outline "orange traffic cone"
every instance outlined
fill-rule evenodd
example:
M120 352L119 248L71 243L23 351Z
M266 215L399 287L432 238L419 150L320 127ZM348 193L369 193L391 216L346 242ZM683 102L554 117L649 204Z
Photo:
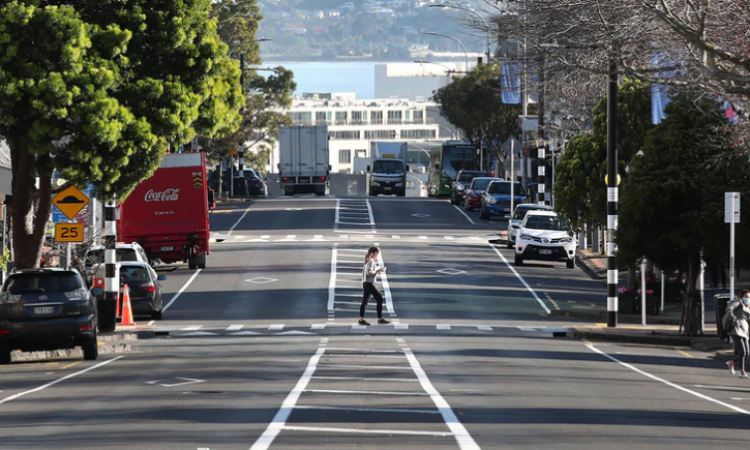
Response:
M136 325L134 321L129 291L129 287L125 284L123 287L123 300L122 317L120 325L123 326L134 326Z

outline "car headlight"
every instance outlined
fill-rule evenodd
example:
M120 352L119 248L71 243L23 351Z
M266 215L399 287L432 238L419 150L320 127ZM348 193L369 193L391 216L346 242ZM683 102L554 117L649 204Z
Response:
M522 240L533 240L533 239L530 235L522 234L520 236L521 241Z
M564 243L568 243L573 242L573 239L570 237L560 238L560 242Z
M373 181L372 184L374 186L380 186L380 183L376 181Z
M456 188L457 188L458 191L464 191L466 189L464 185L460 184L458 184Z
M403 183L399 182L395 184L396 187L400 187L403 186Z
M496 199L494 197L488 196L486 201L487 201L488 204L493 204L493 206L496 202Z
M66 297L71 301L83 301L88 300L88 293L86 289L84 288L80 288L76 290L71 292L65 292Z

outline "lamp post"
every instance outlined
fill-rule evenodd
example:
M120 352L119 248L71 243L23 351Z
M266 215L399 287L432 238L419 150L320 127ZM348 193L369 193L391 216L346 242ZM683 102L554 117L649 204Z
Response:
M466 65L466 69L465 69L468 73L469 67L469 58L468 51L462 42L458 39L452 36L444 34L442 34L434 32L423 32L423 34L428 35L439 36L451 39L458 43L462 48L465 54Z
M231 49L229 53L228 54L229 57L232 57L233 53L239 48L239 41L234 41L235 47ZM271 38L260 38L255 41L258 43L272 41L274 40Z
M491 53L490 44L491 40L490 35L490 28L485 18L479 13L474 9L452 4L432 4L427 7L440 8L447 8L461 10L469 12L475 15L483 22L485 26L486 42L486 63L489 63L491 59Z
M416 60L415 63L424 64L431 64L440 65L440 66L445 68L446 70L446 74L456 73L457 72L446 65L441 63L423 60Z

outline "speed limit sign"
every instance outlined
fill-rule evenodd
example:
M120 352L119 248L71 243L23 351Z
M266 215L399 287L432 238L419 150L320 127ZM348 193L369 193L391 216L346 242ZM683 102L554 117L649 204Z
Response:
M73 242L84 242L84 224L80 223L57 223L55 226L55 240L62 243Z

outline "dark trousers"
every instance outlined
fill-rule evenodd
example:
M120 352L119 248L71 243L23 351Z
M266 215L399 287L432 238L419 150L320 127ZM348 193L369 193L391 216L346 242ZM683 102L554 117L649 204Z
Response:
M732 337L734 344L734 349L735 357L734 359L735 367L741 370L745 370L745 362L748 355L750 353L749 342L746 338L734 335Z
M383 297L381 293L378 289L373 283L363 282L363 297L362 302L360 308L360 317L364 317L365 310L368 303L370 297L375 297L377 304L377 315L380 320L382 318L383 302Z

